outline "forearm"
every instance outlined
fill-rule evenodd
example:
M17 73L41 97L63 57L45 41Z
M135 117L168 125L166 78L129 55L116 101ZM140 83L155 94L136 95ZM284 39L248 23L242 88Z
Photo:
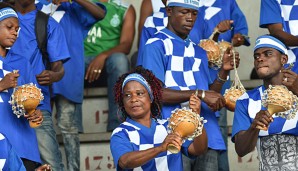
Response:
M194 139L193 143L189 146L188 150L189 154L196 156L199 155L206 153L208 148L208 142L207 135L205 129L206 128L203 128L202 133L201 135L195 138Z
M195 94L195 90L183 90L185 91L178 90L174 90L166 88L163 88L163 90L162 99L163 103L168 104L175 104L184 102L189 101L190 97L194 92ZM201 96L202 92L200 89L198 92L199 96L200 94ZM199 98L201 98L200 95Z
M150 148L150 149L139 151L135 151L127 153L120 157L118 165L123 169L130 169L138 167L143 165L149 161L155 158L158 154L162 152L162 148L160 146L158 147Z
M246 131L242 131L235 135L235 147L237 154L241 157L245 156L247 154L252 151L253 151L256 146L256 145L258 138L259 132L260 130L256 128L250 128Z
M131 45L128 44L130 43L122 43L106 51L105 51L101 53L107 58L113 54L116 53L123 53L127 55L130 53Z
M271 35L277 38L283 42L287 46L298 46L298 37L288 33L284 31L283 30L279 24L273 24L268 26L268 29Z
M53 81L51 82L57 82L61 80L63 78L64 74L64 68L62 62L63 61L59 61L51 63L51 70L53 73Z
M90 14L98 20L103 19L105 16L105 11L101 8L95 4L89 1L85 0L77 0L75 1L90 13Z
M224 71L222 68L218 73L215 80L214 81L209 87L209 89L217 92L220 93L223 85L228 78L229 72L230 71Z

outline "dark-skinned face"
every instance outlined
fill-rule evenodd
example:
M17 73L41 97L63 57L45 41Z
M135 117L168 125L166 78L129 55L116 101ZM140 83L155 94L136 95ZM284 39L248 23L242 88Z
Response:
M149 118L151 115L151 102L149 94L147 90L143 85L136 81L130 81L124 86L123 93L123 102L125 110L128 114L133 120L141 120L145 118Z
M268 79L272 78L278 74L282 68L283 66L287 61L287 56L282 54L277 50L273 48L267 48L263 47L265 48L260 48L254 51L254 66L259 78L264 79Z
M13 45L17 38L17 34L19 29L19 24L18 19L14 17L10 17L5 19L0 22L0 46L5 48L6 47L11 47Z
M188 35L193 27L195 21L197 17L198 11L193 9L181 7L167 7L167 14L169 18L169 23L167 28L183 39L185 39Z

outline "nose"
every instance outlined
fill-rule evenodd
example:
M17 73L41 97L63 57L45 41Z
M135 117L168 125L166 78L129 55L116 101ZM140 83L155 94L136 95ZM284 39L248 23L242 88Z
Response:
M132 103L137 102L138 101L137 96L137 95L132 94L130 100Z
M190 11L188 14L187 12L186 20L190 22L194 20L194 18L193 20L194 16Z

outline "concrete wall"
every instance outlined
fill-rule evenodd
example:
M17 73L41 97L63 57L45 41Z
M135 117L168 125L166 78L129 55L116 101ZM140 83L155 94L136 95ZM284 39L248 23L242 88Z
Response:
M251 40L251 46L249 47L241 47L236 49L239 51L241 57L241 61L240 66L238 70L239 76L241 80L248 80L250 76L250 73L253 67L253 51L252 51L254 44L254 42L257 36L268 33L269 32L265 29L260 29L258 25L259 25L259 17L260 5L260 1L254 1L252 2L244 0L237 0L238 5L239 5L246 17L248 23L249 29L249 36ZM131 3L136 9L137 14L136 31L137 29L138 21L139 19L140 7L142 0L126 0L126 1ZM133 47L132 46L131 54L136 51L137 33L136 34ZM232 79L233 77L233 73L231 77Z

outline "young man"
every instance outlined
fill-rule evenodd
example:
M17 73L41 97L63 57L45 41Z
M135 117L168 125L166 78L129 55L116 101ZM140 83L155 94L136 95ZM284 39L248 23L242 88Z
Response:
M65 71L64 77L58 82L53 84L53 90L55 106L57 110L57 117L58 125L62 133L68 170L80 170L80 149L79 132L83 132L82 127L82 110L84 79L84 49L83 42L86 37L89 30L96 22L104 18L105 14L105 7L99 3L100 7L90 1L82 0L77 0L71 3L68 1L63 0L54 4L47 1L41 1L37 4L37 8L51 15L60 25L63 28L71 57L64 65Z
M171 115L171 111L177 108L186 107L187 102L192 93L198 90L198 96L202 101L202 116L208 121L205 126L207 132L209 149L204 160L209 161L200 166L203 168L211 168L218 171L217 158L220 151L226 149L223 139L221 136L214 111L221 109L226 104L219 92L227 78L229 71L233 69L232 55L230 49L225 53L222 66L218 74L218 78L212 83L210 79L207 56L205 51L190 40L189 34L193 26L198 14L199 2L195 0L191 1L177 0L168 0L166 10L168 18L168 23L167 27L159 31L155 36L148 40L141 55L142 61L141 65L154 73L164 86L163 91L163 101L164 105L162 109L163 118L167 118ZM236 54L237 64L239 63L239 56Z
M242 157L252 151L257 145L260 163L260 170L264 171L271 170L297 170L297 145L298 126L297 128L298 117L297 112L295 117L290 120L274 115L270 115L266 108L263 107L261 103L261 98L265 90L268 89L269 85L284 85L296 95L298 94L297 84L298 84L297 74L292 71L284 69L284 64L288 62L287 49L286 47L280 40L268 35L258 37L254 49L254 67L260 79L263 79L263 85L245 93L237 100L233 124L232 137L232 141L235 142L235 148L238 155ZM261 130L256 128L258 126L268 128L268 131Z
M49 85L60 80L64 74L63 62L69 58L69 53L64 33L58 23L50 16L47 28L48 27L47 51L49 55L49 59L51 66L50 70L46 69L40 49L38 47L35 32L35 20L37 12L34 0L15 0L15 7L18 12L18 14L20 25L20 29L18 38L14 45L11 49L12 53L25 57L30 61L33 71L38 83L37 86L41 89L44 96L43 104L38 107L41 111L44 117L43 125L35 129L37 135L38 143L42 161L51 165L54 171L64 170L61 154L59 149L59 145L56 139L56 133L53 126L50 101L51 97Z

